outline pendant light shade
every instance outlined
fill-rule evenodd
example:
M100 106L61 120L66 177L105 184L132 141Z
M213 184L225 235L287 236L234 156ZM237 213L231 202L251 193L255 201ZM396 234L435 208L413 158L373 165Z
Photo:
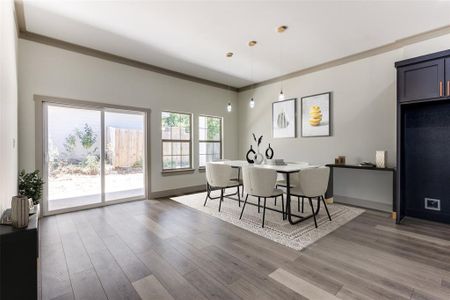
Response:
M281 101L285 99L285 94L284 96L283 90L281 90L279 96L278 95L278 100Z
M230 112L232 111L232 106L230 101L227 106L227 111Z
M249 103L250 108L254 108L255 104L255 102L253 98L254 97L252 97Z

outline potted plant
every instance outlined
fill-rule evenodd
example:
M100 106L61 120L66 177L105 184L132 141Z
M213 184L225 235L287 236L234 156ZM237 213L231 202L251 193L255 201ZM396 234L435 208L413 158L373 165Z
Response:
M23 168L19 174L18 181L18 191L19 195L22 195L32 199L33 205L38 205L41 198L43 186L44 182L41 177L38 170L28 173L24 170Z

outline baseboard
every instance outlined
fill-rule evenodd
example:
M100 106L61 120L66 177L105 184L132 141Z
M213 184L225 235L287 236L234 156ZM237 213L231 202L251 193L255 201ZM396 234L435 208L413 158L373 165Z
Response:
M382 203L377 202L373 201L349 197L337 195L334 195L333 199L335 203L338 203L347 204L364 208L372 209L385 212L392 212L392 204Z
M150 199L166 198L167 197L180 196L186 194L199 192L203 192L207 189L206 188L205 184L202 185L192 186L173 189L161 191L151 192L150 195Z

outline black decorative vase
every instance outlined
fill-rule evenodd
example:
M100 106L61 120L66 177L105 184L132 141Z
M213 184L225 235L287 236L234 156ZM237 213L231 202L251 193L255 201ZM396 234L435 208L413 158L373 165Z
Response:
M272 159L274 155L274 152L270 145L270 142L269 145L265 152L265 155L267 159Z
M248 163L253 164L254 162L254 160L256 152L253 150L252 145L250 145L250 149L248 151L246 155L246 159Z

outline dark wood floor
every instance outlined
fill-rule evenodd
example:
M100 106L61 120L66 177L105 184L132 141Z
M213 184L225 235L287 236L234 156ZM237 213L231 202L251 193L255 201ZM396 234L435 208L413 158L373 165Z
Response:
M40 249L41 289L42 299L175 299L417 299L450 299L450 226L412 219L399 226L395 226L387 214L368 211L317 242L300 253L215 218L169 200L153 201L141 201L43 218L40 225L41 243Z

